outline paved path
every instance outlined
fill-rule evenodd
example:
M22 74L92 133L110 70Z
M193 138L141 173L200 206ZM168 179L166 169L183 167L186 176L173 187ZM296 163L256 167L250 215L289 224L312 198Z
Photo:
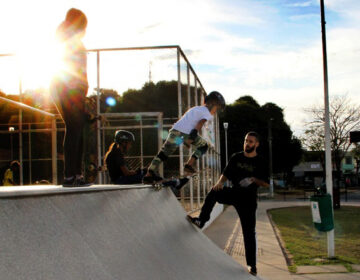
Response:
M309 202L297 201L262 201L258 203L257 220L257 228L256 226L258 245L258 256L257 263L259 276L265 279L271 280L294 279L324 279L329 280L334 279L338 280L355 279L360 279L360 273L343 273L294 275L289 272L287 266L285 259L267 215L267 209L295 206L309 205ZM207 229L204 232L210 239L242 265L246 266L241 229L236 211L233 207L228 207L224 213ZM341 204L346 206L346 203Z

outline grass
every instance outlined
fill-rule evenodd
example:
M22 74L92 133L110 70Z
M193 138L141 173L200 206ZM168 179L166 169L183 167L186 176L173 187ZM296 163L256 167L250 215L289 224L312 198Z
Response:
M273 221L279 230L286 249L290 254L291 264L288 269L294 272L297 265L312 265L335 264L343 264L351 272L351 264L360 264L360 207L343 206L334 212L335 218L335 251L336 257L332 259L327 258L327 237L326 233L318 232L315 228L312 221L311 211L309 206L295 207L269 210Z

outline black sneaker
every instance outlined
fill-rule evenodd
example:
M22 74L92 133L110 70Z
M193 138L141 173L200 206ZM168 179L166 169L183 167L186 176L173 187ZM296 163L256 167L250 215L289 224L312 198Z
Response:
M69 178L64 178L63 185L63 187L72 187L74 183L75 179L75 176L73 176Z
M146 184L151 184L162 181L163 179L163 178L157 175L156 175L154 171L149 170L150 176L144 176L143 179L143 183Z
M255 276L257 275L257 270L256 266L249 266L248 269L249 273Z
M187 164L184 166L184 172L189 173L187 174L192 175L196 173L196 171L191 165Z
M189 215L187 215L187 218L188 220L199 228L202 229L205 223L201 221L198 217L192 217Z

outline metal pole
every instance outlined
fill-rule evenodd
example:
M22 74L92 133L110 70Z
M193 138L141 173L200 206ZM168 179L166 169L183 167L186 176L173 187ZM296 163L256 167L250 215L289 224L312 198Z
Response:
M216 149L217 155L216 153L217 159L217 174L216 179L220 177L221 165L221 160L220 153L221 155L220 146L220 120L218 114L216 117L216 140L217 146L216 144Z
M177 67L178 81L177 85L178 95L178 118L180 119L182 116L182 105L181 86L181 78L180 59L180 50L181 49L177 48ZM179 148L179 170L180 176L183 176L183 145L180 145ZM181 200L182 204L184 201L184 189L182 188L180 192Z
M11 147L11 161L13 161L13 135L14 127L9 127L10 137L11 142L10 140Z
M20 185L23 185L23 147L22 130L23 130L22 125L22 116L23 116L22 112L22 108L20 106L19 113L19 154L20 168L19 172L20 178ZM19 99L21 103L22 101L22 79L20 76L19 89Z
M99 117L101 112L100 111L100 53L101 52L97 51L97 99L97 117ZM98 162L98 167L102 166L101 144L101 122L99 118L98 118L96 124L97 122L97 142ZM101 184L103 183L102 172L103 171L98 171L98 183Z
M32 161L31 144L31 125L29 122L28 127L29 128L28 135L28 150L29 166L29 184L33 183L32 182Z
M225 132L225 154L226 160L225 167L228 163L228 136L227 138L228 134L228 123L226 122L224 122L223 125ZM229 182L227 180L226 185L227 186L229 186Z
M163 143L162 137L163 125L163 113L161 113L157 116L158 126L158 152L161 148ZM161 163L160 168L160 176L163 177L164 177L164 165L165 164Z
M270 197L272 197L274 196L274 192L273 175L273 171L272 146L272 123L273 119L271 118L269 119L268 128L268 132L269 150L269 170L270 184L269 193Z
M190 89L190 68L188 62L187 64L187 104L188 102L187 107L189 110L191 107ZM193 180L191 177L189 186L190 188L190 209L193 210L193 198L194 200L193 193ZM192 152L192 147L190 146L188 150L189 152L189 156L191 156Z
M52 180L54 185L57 185L58 182L57 177L57 130L56 121L56 117L53 117L52 120L52 132L51 130L52 138Z
M140 114L140 152L141 158L140 156L141 169L145 168L144 167L143 156L143 126L142 128L143 124L142 117Z
M327 59L326 41L325 14L324 4L324 0L320 1L321 18L322 40L323 62L324 87L325 118L325 154L326 176L326 183L327 193L331 195L331 200L333 195L332 178L332 162L331 155L330 132L330 114L329 103L328 82ZM334 233L334 229L327 233L327 239L328 257L334 257L335 255Z
M228 123L226 122L224 122L223 125L225 132L225 151L226 161L226 165L228 162L228 142L227 138L228 128Z
M199 208L201 203L200 198L200 188L201 182L200 180L201 174L199 171L199 175L197 179L197 205ZM195 76L194 86L195 92L194 97L195 103L194 101L195 106L198 106L198 89L197 80ZM197 163L197 170L200 170L200 158L199 158L196 163Z
M202 179L203 185L203 201L205 200L206 194L206 189L208 181L207 178L206 163L206 159L207 153L202 156L202 171L203 181ZM200 99L201 105L204 104L204 93L202 88L201 87L200 94ZM202 134L204 130L204 126L202 129Z

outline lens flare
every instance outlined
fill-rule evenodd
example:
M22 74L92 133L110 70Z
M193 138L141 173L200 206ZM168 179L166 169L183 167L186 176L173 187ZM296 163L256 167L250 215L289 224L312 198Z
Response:
M107 97L106 100L106 104L109 106L115 106L116 104L116 99L113 97Z

